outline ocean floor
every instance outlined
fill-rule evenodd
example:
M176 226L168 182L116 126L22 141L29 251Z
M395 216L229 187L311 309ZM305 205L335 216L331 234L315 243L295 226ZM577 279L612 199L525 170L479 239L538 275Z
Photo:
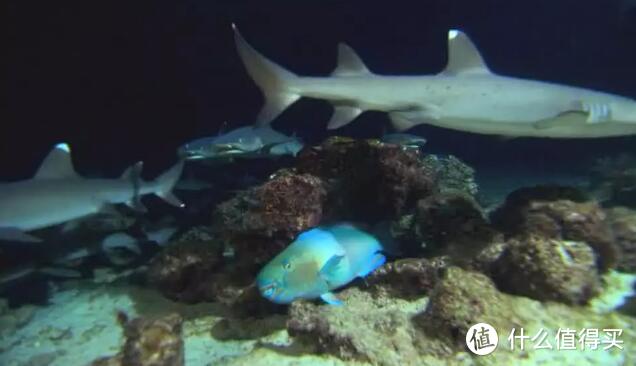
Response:
M232 321L224 307L218 304L182 305L165 299L155 291L130 285L100 284L87 280L68 284L54 293L50 305L41 307L30 306L9 310L4 306L0 319L2 326L2 339L0 343L0 364L9 366L36 365L86 365L97 358L117 353L123 341L122 331L117 321L116 313L122 311L131 316L159 317L176 311L185 318L183 330L186 365L321 365L368 364L363 362L345 362L333 356L306 354L293 345L285 328L285 315L274 315L267 321L269 327L281 329L262 337L250 339L248 335L239 340L218 340L214 333L220 322ZM459 352L446 359L428 360L431 364L474 365L514 364L525 365L560 365L567 364L588 365L628 365L636 359L636 351L631 347L636 341L636 320L612 310L625 302L625 298L633 294L636 276L612 272L605 276L605 291L584 307L568 307L561 304L542 303L522 297L515 297L514 303L519 313L525 313L521 318L534 316L536 320L525 329L536 328L539 324L553 334L558 327L585 325L598 327L619 326L625 330L620 339L624 341L623 351L573 351L541 350L517 352L506 349L487 356L472 356L467 352ZM391 305L384 304L374 310L399 312L408 318L424 310L427 303L427 297L410 301L400 300ZM374 313L372 309L361 308L351 299L344 307L338 308L327 305L318 305L339 316L353 316ZM364 307L372 306L375 300L366 299ZM506 341L502 333L499 345ZM571 323L574 318L579 324Z

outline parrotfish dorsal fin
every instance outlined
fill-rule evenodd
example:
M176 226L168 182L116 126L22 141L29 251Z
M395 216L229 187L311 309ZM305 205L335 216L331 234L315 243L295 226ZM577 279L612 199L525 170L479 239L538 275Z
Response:
M347 76L366 75L371 73L362 60L352 48L346 44L340 43L338 46L338 64L335 70L333 71L332 76Z
M74 170L71 158L70 149L69 145L65 143L60 143L55 146L41 164L33 179L58 179L76 177L77 175Z
M449 30L448 35L448 63L443 73L454 75L477 74L489 74L490 70L484 61L480 53L474 44L466 34L458 30Z

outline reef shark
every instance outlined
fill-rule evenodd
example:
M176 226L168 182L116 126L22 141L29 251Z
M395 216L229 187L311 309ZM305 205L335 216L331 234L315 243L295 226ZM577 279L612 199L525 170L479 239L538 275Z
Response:
M338 65L330 77L307 77L297 75L269 60L247 43L234 26L236 43L239 54L249 74L265 95L266 102L257 119L258 125L267 125L299 98L306 97L328 100L333 103L335 112L328 124L328 129L336 129L349 123L365 111L378 111L387 112L395 128L401 132L421 123L474 133L499 135L512 137L575 138L595 138L636 134L636 100L598 91L546 82L497 75L488 68L477 48L466 34L458 30L448 31L448 62L446 68L438 74L421 76L386 76L372 73L353 49L343 43L338 46Z
M78 176L73 168L69 146L64 143L55 146L45 159L32 179L0 184L0 240L27 241L41 241L36 237L25 232L59 224L82 218L108 209L113 204L123 203L132 206L142 208L139 198L144 195L155 194L172 205L183 207L183 203L170 192L182 173L183 162L178 163L153 181L145 182L140 179L141 163L136 164L126 170L120 179L88 179Z
M271 157L276 157L284 155L291 155L295 156L305 145L295 136L287 136L275 130L268 126L257 127L251 126L244 126L225 133L213 136L198 138L185 144L179 148L177 152L179 156L186 160L216 160L231 159L237 157L248 158Z

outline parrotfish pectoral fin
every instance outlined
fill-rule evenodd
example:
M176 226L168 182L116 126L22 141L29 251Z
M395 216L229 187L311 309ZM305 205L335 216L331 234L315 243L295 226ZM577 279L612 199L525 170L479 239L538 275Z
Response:
M379 267L383 265L386 261L386 257L380 253L375 253L357 275L359 277L363 278L365 277Z
M32 235L26 233L19 229L12 227L0 227L0 241L8 241L27 242L34 243L38 242L42 242L42 239L36 237Z
M320 297L323 301L331 305L338 306L342 306L343 302L339 299L332 293L328 292L323 294Z
M334 277L333 276L338 274L341 262L345 255L334 255L328 260L320 270L320 276L328 282L334 282L329 280Z

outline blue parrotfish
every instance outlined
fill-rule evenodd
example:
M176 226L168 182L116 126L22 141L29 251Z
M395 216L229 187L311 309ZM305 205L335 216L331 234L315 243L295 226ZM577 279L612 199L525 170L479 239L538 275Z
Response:
M331 291L339 288L349 283L357 277L363 278L385 263L386 259L382 252L384 248L376 237L349 224L340 224L327 227L318 227L302 233L284 250L269 262L260 272L257 277L256 282L260 292L264 297L275 303L287 304L297 299L311 299L320 298L331 305L341 305L342 303Z

